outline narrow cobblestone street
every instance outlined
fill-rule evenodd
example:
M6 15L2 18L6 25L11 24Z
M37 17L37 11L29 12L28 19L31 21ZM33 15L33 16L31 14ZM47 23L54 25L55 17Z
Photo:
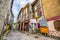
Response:
M7 35L6 40L57 40L52 38L41 36L43 35L40 36L36 35L32 34L34 35L31 34L27 35L27 33L23 33L18 31L12 31ZM35 38L35 36L38 36L38 38Z
M0 40L60 40L60 0L0 0Z

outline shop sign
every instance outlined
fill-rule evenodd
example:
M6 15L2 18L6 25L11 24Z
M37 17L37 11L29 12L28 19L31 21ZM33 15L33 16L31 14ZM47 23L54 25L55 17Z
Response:
M44 18L40 20L40 26L47 26L47 22L45 18Z
M30 23L36 23L36 19L30 19Z

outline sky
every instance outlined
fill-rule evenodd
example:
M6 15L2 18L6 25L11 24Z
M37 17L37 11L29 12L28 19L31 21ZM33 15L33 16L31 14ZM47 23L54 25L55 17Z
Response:
M17 20L17 17L19 12L22 7L24 7L27 3L31 3L35 0L14 0L13 4L12 11L14 15L14 22L18 21Z

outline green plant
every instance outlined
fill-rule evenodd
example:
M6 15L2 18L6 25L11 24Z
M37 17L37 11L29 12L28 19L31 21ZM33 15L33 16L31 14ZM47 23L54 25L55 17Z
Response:
M36 29L36 33L40 33L40 29L37 29L36 27L35 31Z

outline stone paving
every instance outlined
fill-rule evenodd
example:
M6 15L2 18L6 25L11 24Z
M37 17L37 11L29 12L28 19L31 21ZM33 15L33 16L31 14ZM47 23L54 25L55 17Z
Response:
M33 34L34 35L31 34L27 35L27 33L24 33L16 31L14 31L16 32L12 31L7 35L6 40L57 40L55 39L43 36L42 35L40 36ZM35 36L38 36L38 38L35 38Z

